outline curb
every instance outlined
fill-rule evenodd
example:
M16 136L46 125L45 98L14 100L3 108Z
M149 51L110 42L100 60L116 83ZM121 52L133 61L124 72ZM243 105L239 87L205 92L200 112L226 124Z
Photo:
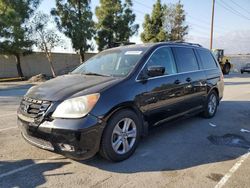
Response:
M5 82L8 81L6 82L11 81L23 81L24 79L24 77L18 77L14 78L0 78L0 82Z

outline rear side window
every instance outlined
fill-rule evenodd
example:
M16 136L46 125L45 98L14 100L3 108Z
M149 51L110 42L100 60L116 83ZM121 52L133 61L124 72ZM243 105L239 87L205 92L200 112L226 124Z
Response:
M149 60L147 64L147 67L152 66L160 66L165 67L165 73L163 74L168 75L175 74L177 72L176 67L173 56L172 51L169 47L164 47L157 49L152 55Z
M217 68L216 62L215 61L212 55L209 51L205 50L202 50L198 49L197 51L199 55L204 69L212 69Z
M199 68L197 60L195 55L193 49L189 48L179 47L175 47L174 50L176 61L178 72L186 72L199 70Z

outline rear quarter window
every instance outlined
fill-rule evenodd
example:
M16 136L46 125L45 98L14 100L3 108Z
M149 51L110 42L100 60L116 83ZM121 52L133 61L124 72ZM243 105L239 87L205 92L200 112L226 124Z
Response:
M210 51L206 50L197 49L197 52L201 60L201 62L203 66L204 69L213 69L217 68L217 66L216 62L213 57Z
M178 72L187 72L199 70L198 62L197 61L196 57L192 48L180 47L174 47L173 49L175 56Z

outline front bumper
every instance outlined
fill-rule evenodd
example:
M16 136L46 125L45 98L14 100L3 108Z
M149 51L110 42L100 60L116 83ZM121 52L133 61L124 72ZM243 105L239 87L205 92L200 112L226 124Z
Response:
M104 127L104 123L99 119L94 116L89 115L84 118L78 119L57 119L50 121L45 121L38 125L26 118L22 114L18 114L18 126L24 139L31 144L43 149L49 150L77 160L82 160L90 158L94 156L99 150L100 143L102 134Z

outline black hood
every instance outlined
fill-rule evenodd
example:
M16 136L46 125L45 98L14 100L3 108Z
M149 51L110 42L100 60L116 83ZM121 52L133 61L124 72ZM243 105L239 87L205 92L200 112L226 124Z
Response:
M50 80L39 85L33 87L27 92L26 97L29 97L35 99L53 101L57 101L62 100L73 95L78 92L96 86L100 85L100 89L102 89L101 84L116 80L115 78L111 77L95 76L91 76L76 74L70 74L68 75L64 75Z

